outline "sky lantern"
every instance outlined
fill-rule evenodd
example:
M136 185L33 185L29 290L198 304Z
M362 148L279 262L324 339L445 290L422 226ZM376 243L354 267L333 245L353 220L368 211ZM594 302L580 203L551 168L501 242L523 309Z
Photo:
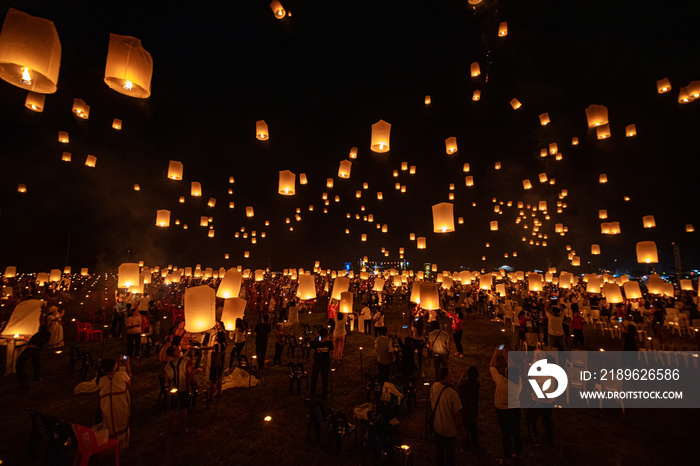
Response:
M416 243L417 249L426 249L426 238L424 237L417 237L416 239Z
M685 229L686 232L691 233L695 231L694 228L695 227L691 224L686 224Z
M363 233L362 235L361 233L361 240L362 242L366 242L367 240L367 235Z
M456 152L457 152L457 142L456 137L450 137L445 140L446 152L448 154L452 154Z
M304 275L306 274L298 276L298 286L296 294L297 298L303 300L307 300L316 299L317 296L316 291L315 283L315 279L313 275Z
M681 279L680 282L680 289L683 291L694 291L693 285L692 284L692 280L688 279Z
M373 291L381 292L383 289L385 284L385 280L381 278L376 278L374 282Z
M373 152L382 153L388 152L390 149L390 138L391 124L379 119L379 121L372 125L371 144L370 148Z
M643 217L643 227L646 228L652 228L656 227L655 220L653 215L648 215Z
M608 182L608 179L606 174L600 174L599 177L599 182L600 184L604 184Z
M559 223L558 223L556 224L555 225L555 233L562 233L563 231L563 224Z
M506 22L502 22L499 24L498 35L499 37L503 37L507 36L508 32L508 23Z
M628 281L623 284L623 288L627 299L638 299L642 298L642 294L638 282L634 281Z
M522 106L521 102L516 98L515 98L510 101L510 103L511 107L515 110L517 110L521 108Z
M63 131L59 131L58 134L58 141L62 143L69 143L69 136L68 132Z
M201 216L200 219L200 226L203 227L208 227L209 225L209 218L206 216Z
M20 193L25 193L27 192L26 185L24 184L18 184L17 192Z
M288 170L284 170L279 172L279 178L278 193L282 195L290 196L295 194L296 175L292 172Z
M51 282L57 282L61 280L62 274L61 270L59 269L53 269L50 271L49 280Z
M333 289L332 288L331 299L341 300L341 293L348 291L350 284L350 279L346 277L341 276L337 276L334 280Z
M191 333L197 333L207 331L214 327L216 315L215 308L216 297L214 289L205 284L200 286L192 287L185 289L184 306L185 330Z
M268 125L267 124L264 120L260 120L256 122L256 138L259 140L263 141L269 139Z
M465 163L463 166L463 172L468 173L470 170L470 165L469 163Z
M472 100L475 101L479 101L481 97L481 91L479 90L474 90L473 93Z
M0 34L0 78L13 85L36 93L49 94L56 92L61 60L61 46L59 37L53 22L46 19L32 16L10 7L6 15Z
M594 255L600 255L601 253L600 246L597 244L592 244L591 247L591 254Z
M243 319L247 302L247 300L237 297L233 297L224 300L224 303L222 313L221 320L224 325L225 329L231 331L235 329L235 323L238 318Z
M338 307L338 312L345 314L349 314L353 312L353 299L354 297L353 292L346 291L341 293L340 300L339 309Z
M349 158L352 159L357 159L358 149L357 147L352 147L350 150L349 154Z
M627 126L626 127L625 131L626 137L633 137L637 135L636 125L632 124Z
M252 206L247 206L246 209L246 217L250 218L254 216L254 210Z
M87 155L85 163L86 166L91 167L95 167L96 165L97 159L95 156L91 155Z
M191 196L196 197L200 197L202 194L201 184L198 182L192 182L191 185Z
M138 263L122 263L118 269L118 288L128 288L132 286L138 286L139 282L140 272Z
M420 282L420 308L427 310L436 310L440 309L440 303L438 289L436 283L432 283Z
M539 201L538 206L538 210L541 211L546 211L547 209L547 201Z
M4 273L4 278L15 278L16 276L16 267L14 266L7 266Z
M27 95L25 102L25 107L33 111L38 112L43 112L45 104L45 95L29 91Z
M157 210L156 221L156 226L161 227L169 227L170 225L170 218L171 212L168 210Z
M571 265L574 266L580 266L580 257L578 256L573 256L571 260Z
M537 292L542 291L543 287L542 281L542 277L540 274L532 273L527 275L528 285L528 290L533 292Z
M458 217L458 224L464 224L464 218L462 217Z
M493 276L490 274L485 274L480 276L480 279L479 288L483 290L491 290L493 283Z
M208 237L211 238L215 237L215 231L214 229L210 229L208 232Z
M427 106L431 105L431 97L430 95L426 95L424 99L424 104Z
M494 167L495 170L500 170L502 166L501 163L502 162L495 162Z
M277 19L279 20L283 19L286 15L286 12L279 0L272 0L270 4L270 7L274 14Z
M651 241L642 241L637 243L636 247L637 259L638 263L658 263L658 255L657 248L655 242Z
M470 66L470 71L471 77L476 77L480 75L481 74L480 67L478 62L472 62Z
M611 230L611 224L607 222L603 222L602 224L601 222L601 233L604 234L610 234Z
M408 162L405 162L405 161L401 163L401 170L403 171L407 171L408 169Z
M497 231L498 229L498 221L491 221L490 224L490 230L493 231Z
M657 91L660 94L666 93L670 91L672 88L670 81L668 78L663 78L663 79L656 81Z
M113 129L117 130L121 130L122 128L122 120L120 119L115 118L113 121L112 126Z
M541 183L546 183L548 180L547 174L545 173L540 173L538 176L540 184Z
M168 173L167 177L172 180L182 180L183 174L183 166L182 162L171 160L168 166Z
M586 110L586 116L589 128L605 125L609 123L608 116L608 111L606 107L602 105L594 105L589 106Z
M111 34L105 70L104 82L115 91L128 96L139 98L148 98L151 93L151 79L153 71L153 63L151 55L143 48L140 40L134 37Z
M73 103L72 112L80 118L84 119L88 119L90 111L90 106L85 103L82 99L75 98Z
M88 268L81 268L80 275L83 276L87 276L88 274Z
M414 174L416 173L416 167L415 165L411 165L409 168L409 174L413 175Z
M473 176L470 175L465 177L465 184L467 187L471 187L475 185L474 184Z
M573 145L577 145L579 144L579 140L578 137L573 137L572 140L571 144Z
M602 293L606 300L609 304L613 304L622 303L623 299L620 287L619 285L612 283L605 283L602 288Z
M254 278L256 282L263 281L264 279L264 277L265 271L261 269L256 269L254 273Z
M599 219L607 219L608 217L608 215L607 210L603 209L599 210Z
M334 184L334 182L333 178L327 178L326 183L326 187L329 188L333 188Z
M610 225L610 234L620 234L621 232L620 226L619 222L611 222Z
M241 290L241 283L243 283L243 275L237 270L233 268L229 268L225 273L216 291L216 297L225 299L238 297Z
M607 124L596 127L596 131L597 139L606 139L610 137L611 135L610 128L609 124Z
M552 155L554 155L558 153L558 147L557 143L550 143L549 146L549 153Z
M212 197L208 200L207 206L211 208L215 207L216 203L216 199Z
M454 216L453 212L454 204L444 202L432 206L434 233L445 233L454 231Z
M339 178L343 178L345 179L350 178L352 163L350 160L342 160L339 165L338 176Z
M540 123L543 127L544 126L548 125L551 121L549 116L548 113L544 113L540 115L539 116Z

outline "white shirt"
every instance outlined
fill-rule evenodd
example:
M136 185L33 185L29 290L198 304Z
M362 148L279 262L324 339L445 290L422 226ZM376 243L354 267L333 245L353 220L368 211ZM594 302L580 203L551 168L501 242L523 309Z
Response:
M520 408L520 403L519 399L521 388L521 383L515 384L499 373L495 367L490 367L490 371L493 379L496 385L494 400L495 407L499 409Z
M436 433L446 437L457 438L458 430L454 420L454 415L462 409L461 401L457 392L451 387L443 385L441 382L437 382L432 385L430 392L431 400L431 406L435 411L433 428Z
M342 313L337 314L342 317L340 320L336 319L335 324L334 330L333 334L334 338L343 337L347 334L345 325L347 321L347 315Z

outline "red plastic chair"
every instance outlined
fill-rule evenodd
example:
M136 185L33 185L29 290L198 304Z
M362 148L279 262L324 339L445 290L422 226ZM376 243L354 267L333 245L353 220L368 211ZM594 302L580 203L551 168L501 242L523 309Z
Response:
M93 325L88 322L84 322L83 325L84 325L87 336L88 341L91 340L96 339L98 335L99 337L102 342L102 330L94 330L92 326Z
M77 342L80 342L81 336L84 336L86 343L88 340L88 335L86 330L84 326L81 322L77 321L76 320L77 334Z
M119 466L119 443L117 439L110 439L105 443L101 445L97 445L97 440L94 431L89 428L75 424L72 427L77 438L78 448L74 461L73 466L78 465L78 460L80 466L88 466L90 457L94 454L96 454L111 448L114 449L115 462L116 466Z

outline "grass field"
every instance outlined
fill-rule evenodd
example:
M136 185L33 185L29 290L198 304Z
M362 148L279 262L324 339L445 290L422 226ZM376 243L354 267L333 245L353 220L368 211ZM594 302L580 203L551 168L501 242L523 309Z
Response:
M306 441L307 409L305 401L309 394L302 382L302 396L289 395L286 348L282 367L270 367L274 344L271 337L268 352L268 364L257 387L228 389L207 407L202 399L191 412L188 434L167 435L167 413L157 407L159 362L154 352L132 365L131 445L121 455L121 465L284 465L361 464L362 452L352 436L345 439L340 457L336 458L327 432L319 443ZM531 465L621 465L700 464L700 456L693 445L697 435L698 410L639 410L597 409L571 410L557 409L554 413L556 447L546 446L534 447L526 442L524 456L518 464ZM78 381L77 370L72 376L67 373L69 354L67 348L60 355L46 350L42 356L43 379L24 390L19 388L14 375L4 377L0 386L0 397L3 414L0 418L0 459L3 465L42 464L39 460L31 464L25 459L31 429L28 408L75 423L89 426L94 424L97 399L95 394L72 395ZM450 368L458 374L472 364L479 368L481 387L479 408L480 448L479 454L458 450L458 464L492 464L502 454L500 436L493 405L494 386L487 367L494 349L503 339L512 348L518 337L510 329L481 315L468 315L465 320L464 344L466 358L450 358ZM343 361L333 363L331 408L344 412L352 422L353 407L365 402L366 391L361 380L359 347L363 346L362 361L365 371L377 371L372 337L352 332L348 335ZM427 390L424 381L433 382L432 365L424 364L424 376L417 379L418 404L411 414L401 419L391 434L398 443L410 445L415 466L433 464L433 445L425 440L425 409ZM106 338L104 342L81 343L80 347L90 351L96 357L113 357L125 351L126 340ZM587 348L620 350L623 343L587 332ZM386 320L390 333L401 327L403 308L389 308ZM69 308L65 330L67 344L76 341ZM312 324L325 324L325 313L318 309L310 317ZM297 350L297 358L310 372L311 360L301 360ZM252 355L252 337L248 337L248 354ZM528 436L523 416L522 431L525 440ZM113 464L112 458L106 458L102 463ZM200 387L206 385L200 372ZM273 421L265 422L264 416L271 416ZM163 320L163 330L171 324ZM540 438L545 437L540 424ZM369 454L367 464L373 464Z

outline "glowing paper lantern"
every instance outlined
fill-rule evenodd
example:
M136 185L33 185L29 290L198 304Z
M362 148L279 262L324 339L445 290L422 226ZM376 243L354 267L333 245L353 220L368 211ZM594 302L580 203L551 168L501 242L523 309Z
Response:
M338 177L340 178L344 178L346 179L350 177L352 162L348 160L344 160L339 163Z
M543 290L542 276L539 274L528 274L527 278L528 280L528 290L534 292L538 292Z
M532 185L529 179L524 179L522 183L523 183L523 188L527 190L532 188Z
M548 113L544 113L540 115L539 116L540 124L543 126L545 126L550 123L550 119Z
M75 98L73 103L72 112L80 118L85 119L89 119L90 106L85 103L82 99Z
M490 274L486 274L481 276L480 275L479 284L479 288L483 290L491 290L493 283L493 276Z
M298 286L296 295L299 299L303 300L307 300L316 299L317 295L316 294L315 279L313 275L304 275L306 274L298 276Z
M391 126L392 125L380 119L378 122L372 125L371 145L370 147L373 152L384 153L390 150L390 136Z
M212 197L211 197L207 203L208 207L212 208L215 207L216 201L216 199Z
M481 96L481 91L479 90L474 90L473 93L472 100L475 101L479 101Z
M270 7L274 14L277 19L282 19L286 16L286 12L279 0L272 0L271 4L270 2Z
M420 282L420 308L428 310L436 310L440 309L440 304L439 295L438 291L437 284L433 283Z
M626 127L625 131L626 137L633 137L637 135L636 126L637 125L632 124L627 126Z
M620 226L619 222L611 222L610 225L610 234L620 234L621 232Z
M604 184L608 182L608 179L606 174L600 174L599 177L599 182L600 184Z
M508 26L507 22L501 22L499 25L498 36L501 37L505 37L508 33Z
M81 270L80 275L83 276L87 276L88 274L88 268L81 268Z
M498 229L498 221L491 221L490 224L490 230L493 231L497 231Z
M600 210L599 211L599 219L607 219L608 217L607 210L602 209Z
M644 228L652 228L656 227L655 220L653 215L648 215L643 217L643 224Z
M192 182L191 185L191 196L196 197L200 197L202 194L201 184L198 182Z
M339 276L334 280L333 289L331 295L331 299L341 300L341 293L348 291L350 283L350 279L346 277Z
M290 196L295 194L296 175L292 172L288 170L279 171L279 175L278 194Z
M269 139L269 137L268 126L264 120L260 120L256 122L256 138L259 140L263 141Z
M249 218L254 216L254 210L252 206L248 206L247 208L246 206L246 217L250 217Z
M168 173L167 178L174 180L182 180L183 174L183 164L178 161L170 160L168 167Z
M608 303L613 304L622 303L623 299L620 287L619 285L612 283L605 283L602 288L602 293Z
M456 137L450 137L445 140L446 152L448 154L452 154L458 151Z
M63 131L59 131L58 134L58 141L62 143L69 143L69 136L67 132Z
M49 281L53 282L57 282L61 280L62 274L61 270L59 269L51 269L49 277Z
M17 277L16 276L16 267L12 266L7 266L4 273L4 278L8 278L8 279Z
M515 110L516 110L522 107L522 105L520 101L516 98L515 98L510 101L510 103L511 107Z
M184 306L185 330L191 333L197 333L207 331L214 327L215 323L215 305L216 299L214 289L206 285L192 287L185 289Z
M657 91L660 95L661 94L669 92L672 88L670 81L667 77L663 79L659 80L656 83L657 87Z
M247 300L236 297L224 299L224 302L221 320L227 330L231 331L235 329L235 323L238 318L243 319L245 314L245 309L247 304Z
M465 184L467 187L471 187L475 185L474 184L473 176L470 175L465 177Z
M133 37L110 34L110 39L104 81L112 89L124 95L140 98L148 98L151 93L151 80L153 69L153 62L150 54L143 48L139 39Z
M693 290L692 280L686 279L681 279L680 282L680 289L683 291L693 291L694 289Z
M257 269L254 273L254 278L256 282L263 281L264 279L264 277L265 271L261 269Z
M25 102L25 107L36 112L43 112L45 103L45 95L29 91L27 95Z
M118 273L118 288L128 288L132 286L138 286L139 282L140 271L138 263L124 263L119 266Z
M113 120L112 127L113 129L117 130L121 130L122 128L122 120L116 118Z
M627 299L641 299L642 295L638 282L634 281L628 281L623 284L623 288Z
M691 224L686 224L685 229L685 231L689 233L694 232L694 226Z
M97 160L95 156L91 155L87 155L85 163L86 166L90 167L94 167L96 166L96 162Z
M658 262L658 254L655 242L651 241L642 241L637 243L636 248L637 257L638 263L646 263L646 264Z
M161 227L169 227L170 223L170 218L171 212L168 210L157 210L156 222L156 226Z
M608 111L606 107L602 105L590 105L586 110L586 115L589 129L590 128L603 125L608 124Z
M481 74L480 67L478 62L474 62L470 65L470 69L471 77L476 77L480 75Z
M13 85L28 90L43 94L50 94L56 92L61 58L61 45L54 23L42 18L32 16L18 10L11 8L7 12L0 36L0 78Z
M611 135L609 124L607 124L600 126L596 127L596 131L597 139L605 139L610 137Z
M20 193L26 193L27 191L26 186L23 184L18 184L17 192L18 191Z
M445 233L454 231L454 218L453 209L454 205L450 203L440 203L432 206L434 233Z
M374 282L373 291L377 292L381 292L384 288L385 282L385 280L380 278L376 278Z
M600 246L597 244L592 244L591 247L591 254L594 255L600 255Z
M340 300L339 309L338 307L338 312L346 314L349 314L353 312L353 301L354 297L353 292L347 291L341 293Z

